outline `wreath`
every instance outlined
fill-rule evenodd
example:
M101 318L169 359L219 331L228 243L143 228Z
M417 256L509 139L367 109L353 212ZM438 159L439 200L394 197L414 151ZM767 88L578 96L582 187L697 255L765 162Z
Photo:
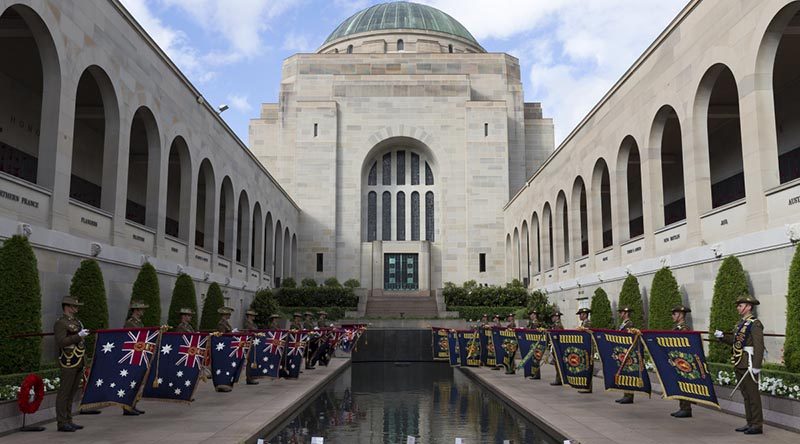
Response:
M35 413L39 409L44 397L44 384L42 378L35 374L29 374L22 382L18 395L18 405L21 412L27 414Z

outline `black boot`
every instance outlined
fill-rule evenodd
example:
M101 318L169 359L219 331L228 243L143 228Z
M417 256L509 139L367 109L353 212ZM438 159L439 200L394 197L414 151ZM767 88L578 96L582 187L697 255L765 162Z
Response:
M751 426L746 430L743 433L747 435L750 435L763 434L763 430L762 427Z
M692 416L692 411L690 410L680 410L671 414L673 417L678 418L691 418Z
M736 432L744 432L751 428L749 424L746 425L735 429Z

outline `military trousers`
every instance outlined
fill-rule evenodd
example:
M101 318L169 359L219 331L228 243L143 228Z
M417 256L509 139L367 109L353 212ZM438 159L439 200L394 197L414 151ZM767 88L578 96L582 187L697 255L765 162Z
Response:
M744 399L744 409L747 422L750 426L759 427L763 427L763 414L760 393L758 385L754 379L750 375L746 369L737 368L734 369L737 380L742 382L739 386Z
M84 366L82 364L74 368L61 368L60 375L60 384L56 399L56 413L58 426L63 426L72 423L72 406L75 396L78 391L82 377Z

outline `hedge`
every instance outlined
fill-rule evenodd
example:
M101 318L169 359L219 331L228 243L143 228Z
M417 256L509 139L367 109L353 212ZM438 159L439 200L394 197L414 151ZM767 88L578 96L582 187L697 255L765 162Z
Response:
M748 292L747 280L741 262L734 256L729 256L723 260L716 277L710 315L709 331L719 330L730 333L740 319L737 311L735 302L738 297ZM712 341L709 345L709 362L729 362L732 353L731 346L718 341Z
M672 329L674 325L671 315L671 311L673 307L682 303L682 297L678 287L678 283L669 268L663 267L654 276L650 293L650 298L648 322L650 330L668 330Z
M0 251L0 308L0 331L4 336L20 333L42 332L41 316L41 292L36 257L27 239L22 236L13 236L5 241ZM21 371L37 371L40 362L42 337L37 336L25 338L0 340L0 374L15 373Z
M168 325L175 327L181 323L181 316L179 312L182 308L190 308L197 314L197 302L195 285L191 277L187 274L181 272L176 281L173 290L168 313ZM197 316L192 317L191 325L196 331L198 325Z
M359 280L352 278L347 280L346 280L343 285L348 288L354 289L356 288L360 288L361 285Z
M69 294L84 304L80 307L78 316L86 329L93 330L105 329L109 328L109 318L108 307L102 272L98 263L94 260L88 259L81 262L72 279ZM90 335L85 338L87 360L93 357L96 335Z
M358 298L355 294L353 289L342 287L327 287L307 288L286 288L282 287L277 290L275 294L279 306L308 307L354 307L358 305Z
M285 277L281 282L281 288L296 288L297 284L295 279L291 277Z
M220 287L215 281L208 288L203 306L202 315L200 323L200 330L208 331L215 330L219 322L221 315L218 313L218 309L224 306L224 298Z
M638 279L630 273L626 278L623 284L619 298L619 302L618 309L624 307L630 307L634 312L630 314L630 318L633 323L633 326L640 329L646 329L647 326L644 320L643 309L643 304Z
M341 285L336 277L329 277L331 278L327 278L324 282L324 286L329 287L341 287Z
M131 301L135 300L143 302L150 307L145 311L142 320L144 326L161 326L161 320L160 289L156 270L149 262L145 262L142 266L136 280L133 285L131 296Z
M304 287L314 288L318 286L317 281L311 278L303 278L301 282L301 286Z
M473 286L474 281L467 281L463 286L459 287L451 283L446 283L443 292L445 303L450 306L528 306L528 294L525 288L520 286L510 285L503 287L493 286L485 287Z
M606 292L602 288L598 287L593 294L590 307L591 311L591 323L593 328L604 329L612 329L615 327L609 299Z
M784 361L787 368L793 372L800 373L800 325L797 321L800 317L800 245L797 246L791 265L789 273L788 284L786 319L795 320L792 322L787 322L786 331L786 337L784 347Z
M511 313L517 313L520 309L524 310L527 308L523 306L448 306L447 311L457 311L459 314L459 318L470 320L479 320L483 314L488 314L490 323L495 314L500 315L503 322L505 324L507 315ZM527 325L527 319L517 319L516 321L519 326Z
M263 289L256 292L254 299L250 306L250 308L258 313L255 319L256 325L262 328L266 326L269 321L269 317L279 311L279 307L275 298L270 290L267 289Z
M327 318L332 321L344 318L346 311L355 311L357 307L320 307L298 306L279 306L278 312L283 318L291 321L293 313L298 312L302 313L308 311L312 312L316 315L318 311L323 310L328 313Z

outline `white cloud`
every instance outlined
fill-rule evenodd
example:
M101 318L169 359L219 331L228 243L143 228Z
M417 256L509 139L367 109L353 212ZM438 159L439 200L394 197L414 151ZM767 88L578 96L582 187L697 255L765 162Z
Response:
M229 94L227 98L231 107L235 110L242 113L248 113L253 110L253 106L249 102L248 96L244 95L234 94Z
M455 18L469 30L477 40L491 38L505 39L516 34L532 29L538 25L551 14L570 4L598 2L602 0L511 0L470 0L466 2L462 0L417 0L421 3L430 5L445 12Z
M288 51L304 53L315 51L315 47L310 41L308 35L298 34L290 31L285 37L281 49Z

